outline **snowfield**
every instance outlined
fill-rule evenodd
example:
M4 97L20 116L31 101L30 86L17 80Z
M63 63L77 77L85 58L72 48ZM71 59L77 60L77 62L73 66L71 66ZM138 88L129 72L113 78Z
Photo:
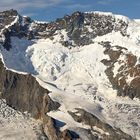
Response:
M134 136L135 134L138 139L140 136L140 130L139 126L140 122L139 118L140 108L139 101L130 99L125 97L126 98L116 97L116 91L112 90L111 85L108 80L104 72L105 67L100 61L104 58L110 59L103 54L104 49L99 44L95 43L95 44L76 49L71 50L67 50L67 48L63 48L60 44L57 44L55 49L53 43L51 49L53 49L50 54L45 55L48 59L51 54L50 62L55 62L51 60L59 60L55 63L59 68L63 60L56 57L62 58L58 55L54 55L57 53L59 55L62 50L62 54L66 53L67 57L65 64L59 71L54 67L53 69L57 71L56 75L55 74L56 79L52 81L50 79L51 75L47 77L43 71L37 72L40 73L37 79L42 86L52 92L49 97L58 102L62 105L59 109L59 111L47 113L52 117L62 121L68 125L63 128L69 128L74 131L75 126L80 127L80 124L75 124L73 119L71 117L66 111L73 111L77 108L82 108L89 112L93 114L102 120L107 122L111 125L121 129L125 132ZM46 44L46 48L42 46L46 43L50 41L44 41L43 42L40 47L47 49L47 44ZM39 52L35 54L35 59L40 53L41 49L39 49ZM58 87L56 88L49 83L55 84ZM134 126L134 122L137 122L138 125ZM88 126L82 125L83 129ZM42 54L39 58L43 57ZM32 59L33 63L35 61ZM35 44L34 47L38 44ZM56 66L56 65L52 65L52 66ZM53 54L54 49L55 51ZM43 78L43 83L42 81Z

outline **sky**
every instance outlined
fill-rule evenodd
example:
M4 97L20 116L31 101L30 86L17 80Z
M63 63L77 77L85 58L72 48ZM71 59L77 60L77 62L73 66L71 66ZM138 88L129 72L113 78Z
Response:
M94 11L111 12L115 14L118 14L127 16L132 19L140 19L140 0L0 0L0 11L2 11L10 9L14 9L16 10L22 15L30 16L32 19L42 21L52 21L56 19L56 18L60 18L64 16L64 15L68 15L76 11L82 11L80 12L90 11Z

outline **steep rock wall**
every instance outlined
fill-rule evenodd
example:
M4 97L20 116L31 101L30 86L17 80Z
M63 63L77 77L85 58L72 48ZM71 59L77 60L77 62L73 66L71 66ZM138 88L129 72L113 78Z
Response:
M47 112L51 110L56 110L60 105L56 102L52 101L48 95L49 91L40 86L39 84L34 77L30 74L25 75L13 72L9 70L6 70L1 60L0 62L0 97L1 99L5 99L7 104L16 110L23 112L27 111L27 112L31 114L32 117L42 120L42 124L43 132L49 140L71 139L71 137L68 132L67 130L63 132L60 132L59 129L56 129L54 119L46 115Z

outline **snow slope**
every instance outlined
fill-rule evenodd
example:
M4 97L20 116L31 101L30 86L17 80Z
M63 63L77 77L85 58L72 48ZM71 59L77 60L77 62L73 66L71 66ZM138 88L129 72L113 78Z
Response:
M47 74L50 74L52 69L57 72L51 72L54 74L50 76L55 76L55 80L42 71L38 71L39 75L37 79L43 87L48 88L51 92L50 97L54 100L58 102L62 105L57 112L51 112L47 114L52 117L62 121L68 125L64 127L74 129L74 125L78 127L82 127L84 128L88 126L77 124L72 125L74 121L71 117L66 111L76 111L75 108L82 108L89 112L93 114L102 120L107 122L111 125L120 128L125 132L129 134L134 135L138 138L140 137L139 133L140 129L139 128L140 122L139 118L140 108L139 101L132 100L128 98L122 98L116 96L116 91L112 90L111 85L108 80L104 72L105 67L100 61L104 58L108 58L103 53L104 48L97 43L79 48L68 50L67 48L63 48L60 44L51 45L51 49L47 39L47 41L44 40L38 43L41 45L36 44L31 47L35 47L39 46L44 50L42 51L40 48L38 53L33 54L32 58L33 64L38 61L36 60L42 57L46 57L50 59L50 66L48 61L46 62L47 66L44 65L44 63L35 63L38 65L46 67L48 72ZM62 61L63 55L57 55L60 54L64 54L64 51L68 58L64 61ZM51 83L57 86L57 88L53 87L48 83ZM137 122L138 126L133 126L133 122ZM40 52L48 52L45 56ZM63 67L60 67L62 62L64 63ZM58 72L57 70L57 66L60 68ZM40 79L44 81L43 84ZM48 50L47 46L49 48L49 52ZM121 108L118 107L121 106Z

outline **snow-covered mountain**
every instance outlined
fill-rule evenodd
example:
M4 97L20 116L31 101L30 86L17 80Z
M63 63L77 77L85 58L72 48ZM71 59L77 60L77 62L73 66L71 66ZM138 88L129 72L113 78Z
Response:
M99 140L119 140L123 139L127 140L140 139L140 51L140 24L139 20L133 20L126 17L110 13L98 12L88 12L84 13L78 12L73 13L71 16L67 15L54 21L49 23L35 21L28 17L19 15L17 11L13 10L0 12L0 56L1 60L0 65L0 99L0 138L5 140L10 139L41 139L58 140L62 139ZM7 121L10 125L8 126Z

